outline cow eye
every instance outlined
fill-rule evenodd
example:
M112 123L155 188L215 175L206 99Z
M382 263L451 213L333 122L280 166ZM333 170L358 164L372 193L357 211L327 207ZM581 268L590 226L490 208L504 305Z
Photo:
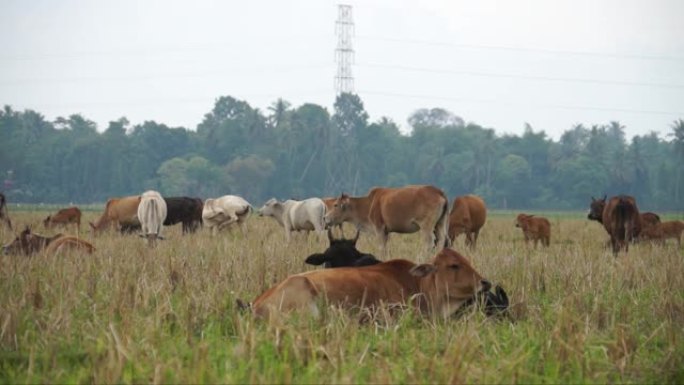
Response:
M460 268L460 265L456 264L453 264L448 266L450 269L457 270Z

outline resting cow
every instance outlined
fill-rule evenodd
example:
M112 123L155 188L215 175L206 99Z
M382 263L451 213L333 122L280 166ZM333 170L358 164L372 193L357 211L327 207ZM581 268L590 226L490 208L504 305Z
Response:
M7 255L22 255L29 256L34 254L43 252L47 255L52 256L65 251L71 250L83 252L90 254L96 249L91 244L76 237L59 234L52 237L46 237L32 233L29 227L26 227L13 241L3 247L3 253Z
M253 302L252 311L258 317L267 318L294 310L307 310L315 316L319 314L318 306L322 299L330 304L347 308L372 308L382 304L410 304L418 309L421 313L438 317L449 317L477 295L489 291L491 284L480 276L467 259L452 249L445 248L435 255L430 263L417 265L407 260L397 259L370 266L315 270L291 276L263 293Z
M374 257L372 254L362 253L355 248L360 234L358 230L354 239L348 239L342 238L338 239L334 239L331 229L328 229L328 238L331 245L322 253L313 254L306 258L305 263L312 265L324 265L325 268L350 267L371 266L382 262Z
M49 229L57 225L60 225L65 227L71 224L75 224L78 232L80 232L80 228L81 220L82 213L78 207L71 207L59 210L56 214L48 216L43 222L45 229Z
M542 245L548 247L550 243L550 222L546 218L523 214L521 212L516 219L515 226L521 228L524 235L525 242L527 245L531 239L534 243L535 249L539 240L541 240Z
M275 219L285 230L287 240L290 241L292 231L315 231L320 234L325 230L324 216L326 211L325 205L321 199L317 198L312 198L301 201L291 200L280 202L273 198L265 203L258 211L260 216L269 216Z
M639 212L636 201L632 196L620 195L612 198L606 202L607 195L602 199L598 199L592 198L588 219L597 221L603 224L604 227L610 236L613 253L617 257L619 250L623 247L627 253L629 247L629 243L638 236L641 231L641 224Z
M4 194L0 193L0 220L4 222L9 229L12 230L12 226L11 221L9 217L8 212L6 201L6 198Z
M380 238L383 251L387 255L386 244L390 233L413 233L421 230L426 244L429 248L448 246L447 228L448 224L448 201L443 191L433 186L419 185L414 185L398 188L385 188L377 187L370 190L366 197L353 197L343 194L336 200L332 209L325 216L326 225L336 225L345 222L351 222L359 229L375 232Z
M466 195L455 198L452 209L449 216L449 226L448 233L450 241L453 243L460 234L465 233L466 237L465 244L473 248L475 248L480 229L482 228L486 220L486 214L487 212L485 202L479 197L475 195Z
M684 232L684 222L675 220L673 221L668 221L659 223L655 225L643 228L639 236L640 239L655 241L658 241L664 244L665 240L671 238L676 239L679 247L681 247L681 240L682 232Z
M138 219L138 207L141 197L138 195L119 198L112 198L107 201L104 212L102 214L95 223L89 222L94 234L106 229L112 224L119 230L125 226L139 225L141 223Z
M164 226L171 226L182 222L182 232L183 234L195 232L201 225L202 221L202 215L203 203L201 199L188 197L164 197L167 208L167 216L164 222Z
M640 213L640 218L642 230L648 227L661 223L660 217L656 214L651 212L642 212L644 213Z
M226 195L219 198L213 199L207 199L204 203L202 214L202 218L204 225L208 227L214 236L218 231L234 223L238 223L244 236L246 233L246 221L253 207L245 200L241 197L233 195Z
M147 239L148 247L155 247L157 239L164 239L161 235L163 224L167 215L167 208L166 203L159 192L150 190L142 194L138 209L137 215L141 224L142 231L141 236Z

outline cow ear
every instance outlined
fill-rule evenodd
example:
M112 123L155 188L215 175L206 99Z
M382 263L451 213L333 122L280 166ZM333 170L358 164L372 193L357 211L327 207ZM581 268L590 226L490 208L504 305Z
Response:
M326 262L325 254L317 253L311 255L305 259L305 263L308 264L317 266L321 265Z
M534 214L532 215L528 215L527 218L531 218L535 216Z
M436 266L435 266L431 264L422 264L414 267L410 270L410 274L413 276L418 277L424 277L430 274L435 272L437 270Z

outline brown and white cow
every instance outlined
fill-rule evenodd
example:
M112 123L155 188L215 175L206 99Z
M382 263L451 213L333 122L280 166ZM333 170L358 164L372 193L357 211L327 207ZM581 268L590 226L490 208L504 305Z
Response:
M8 214L7 206L6 202L6 198L4 194L0 193L0 221L3 221L10 230L12 230L12 226L11 221Z
M138 206L140 202L141 197L137 195L135 196L131 196L119 198L112 198L107 201L104 212L102 214L95 223L89 222L89 223L95 235L98 232L106 229L113 224L118 230L123 226L129 226L140 225L137 215Z
M82 213L78 207L73 206L71 207L59 210L56 214L48 216L43 222L45 229L49 229L55 226L60 225L65 227L71 224L75 224L78 232L80 232L80 228L81 220Z
M49 237L42 236L31 232L30 228L26 227L12 242L3 247L3 253L9 255L22 255L29 256L38 253L43 253L46 255L53 256L62 252L69 251L77 251L91 254L95 249L91 244L76 237L59 234Z
M672 238L676 239L679 247L681 247L681 238L684 231L684 222L676 220L673 221L668 221L659 223L642 229L642 230L638 238L646 240L657 241L664 244L666 239Z
M372 308L381 304L409 304L416 307L421 313L438 317L449 317L477 295L488 291L491 286L490 282L482 278L466 258L454 250L446 248L435 255L430 263L418 265L408 260L397 259L374 265L356 268L350 267L316 270L290 276L283 281L264 292L253 302L252 311L257 317L267 318L294 310L307 310L315 316L319 314L318 306L321 299L329 304L346 308Z
M455 198L452 209L449 216L449 227L448 234L452 244L458 235L465 233L466 237L465 244L471 247L475 248L480 229L482 228L486 220L487 209L484 201L479 196L473 195L466 195Z
M542 245L548 247L550 243L550 222L545 217L538 217L521 213L516 218L515 226L521 228L523 232L526 245L531 239L534 243L534 247L537 248L537 243L541 240Z
M413 185L399 188L387 188L377 187L370 190L367 196L361 197L353 197L343 194L337 198L332 209L325 214L325 221L327 226L336 225L346 222L350 222L363 231L373 231L380 237L382 249L387 254L386 244L390 233L413 233L419 231L423 233L424 239L429 248L442 247L450 243L447 236L448 206L448 200L443 191L433 186L425 185Z
M592 197L588 219L597 221L603 224L604 227L610 236L613 253L616 257L620 249L624 248L627 253L629 245L629 243L639 235L641 231L641 223L640 216L636 201L633 197L625 195L613 196L606 202L607 195L602 199L596 199Z

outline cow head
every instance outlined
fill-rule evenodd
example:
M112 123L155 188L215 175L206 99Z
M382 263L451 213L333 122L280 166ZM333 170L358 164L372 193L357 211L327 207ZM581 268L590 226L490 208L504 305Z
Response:
M305 263L312 265L324 265L325 268L348 267L356 267L372 265L380 263L373 255L362 253L355 248L360 234L357 229L356 236L352 239L344 239L346 238L335 239L330 228L328 230L328 238L331 245L322 253L313 254L306 258Z
M47 218L43 220L43 224L44 228L48 229L50 225L51 215L50 215L48 216L47 217Z
M491 283L483 278L472 266L466 258L451 248L444 248L433 258L432 263L417 265L410 270L411 275L419 278L420 291L426 296L433 313L445 316L451 315L470 300L489 291L491 287Z
M590 209L587 218L591 220L595 220L601 222L602 222L603 218L603 213L606 203L607 195L603 195L605 196L601 199L597 199L591 196L592 200L590 205Z
M342 193L334 202L331 209L327 211L324 217L325 224L328 227L341 224L346 221L350 220L352 215L351 201L349 195Z
M269 216L273 217L278 216L282 209L282 203L278 202L275 198L270 198L258 211L258 216Z
M515 226L515 227L522 228L523 230L527 228L529 225L530 220L535 216L533 215L529 215L521 213L516 217Z
M3 254L8 255L15 255L20 254L29 255L31 252L31 247L32 235L30 227L26 226L24 230L20 234L16 236L14 240L6 245L3 246Z

